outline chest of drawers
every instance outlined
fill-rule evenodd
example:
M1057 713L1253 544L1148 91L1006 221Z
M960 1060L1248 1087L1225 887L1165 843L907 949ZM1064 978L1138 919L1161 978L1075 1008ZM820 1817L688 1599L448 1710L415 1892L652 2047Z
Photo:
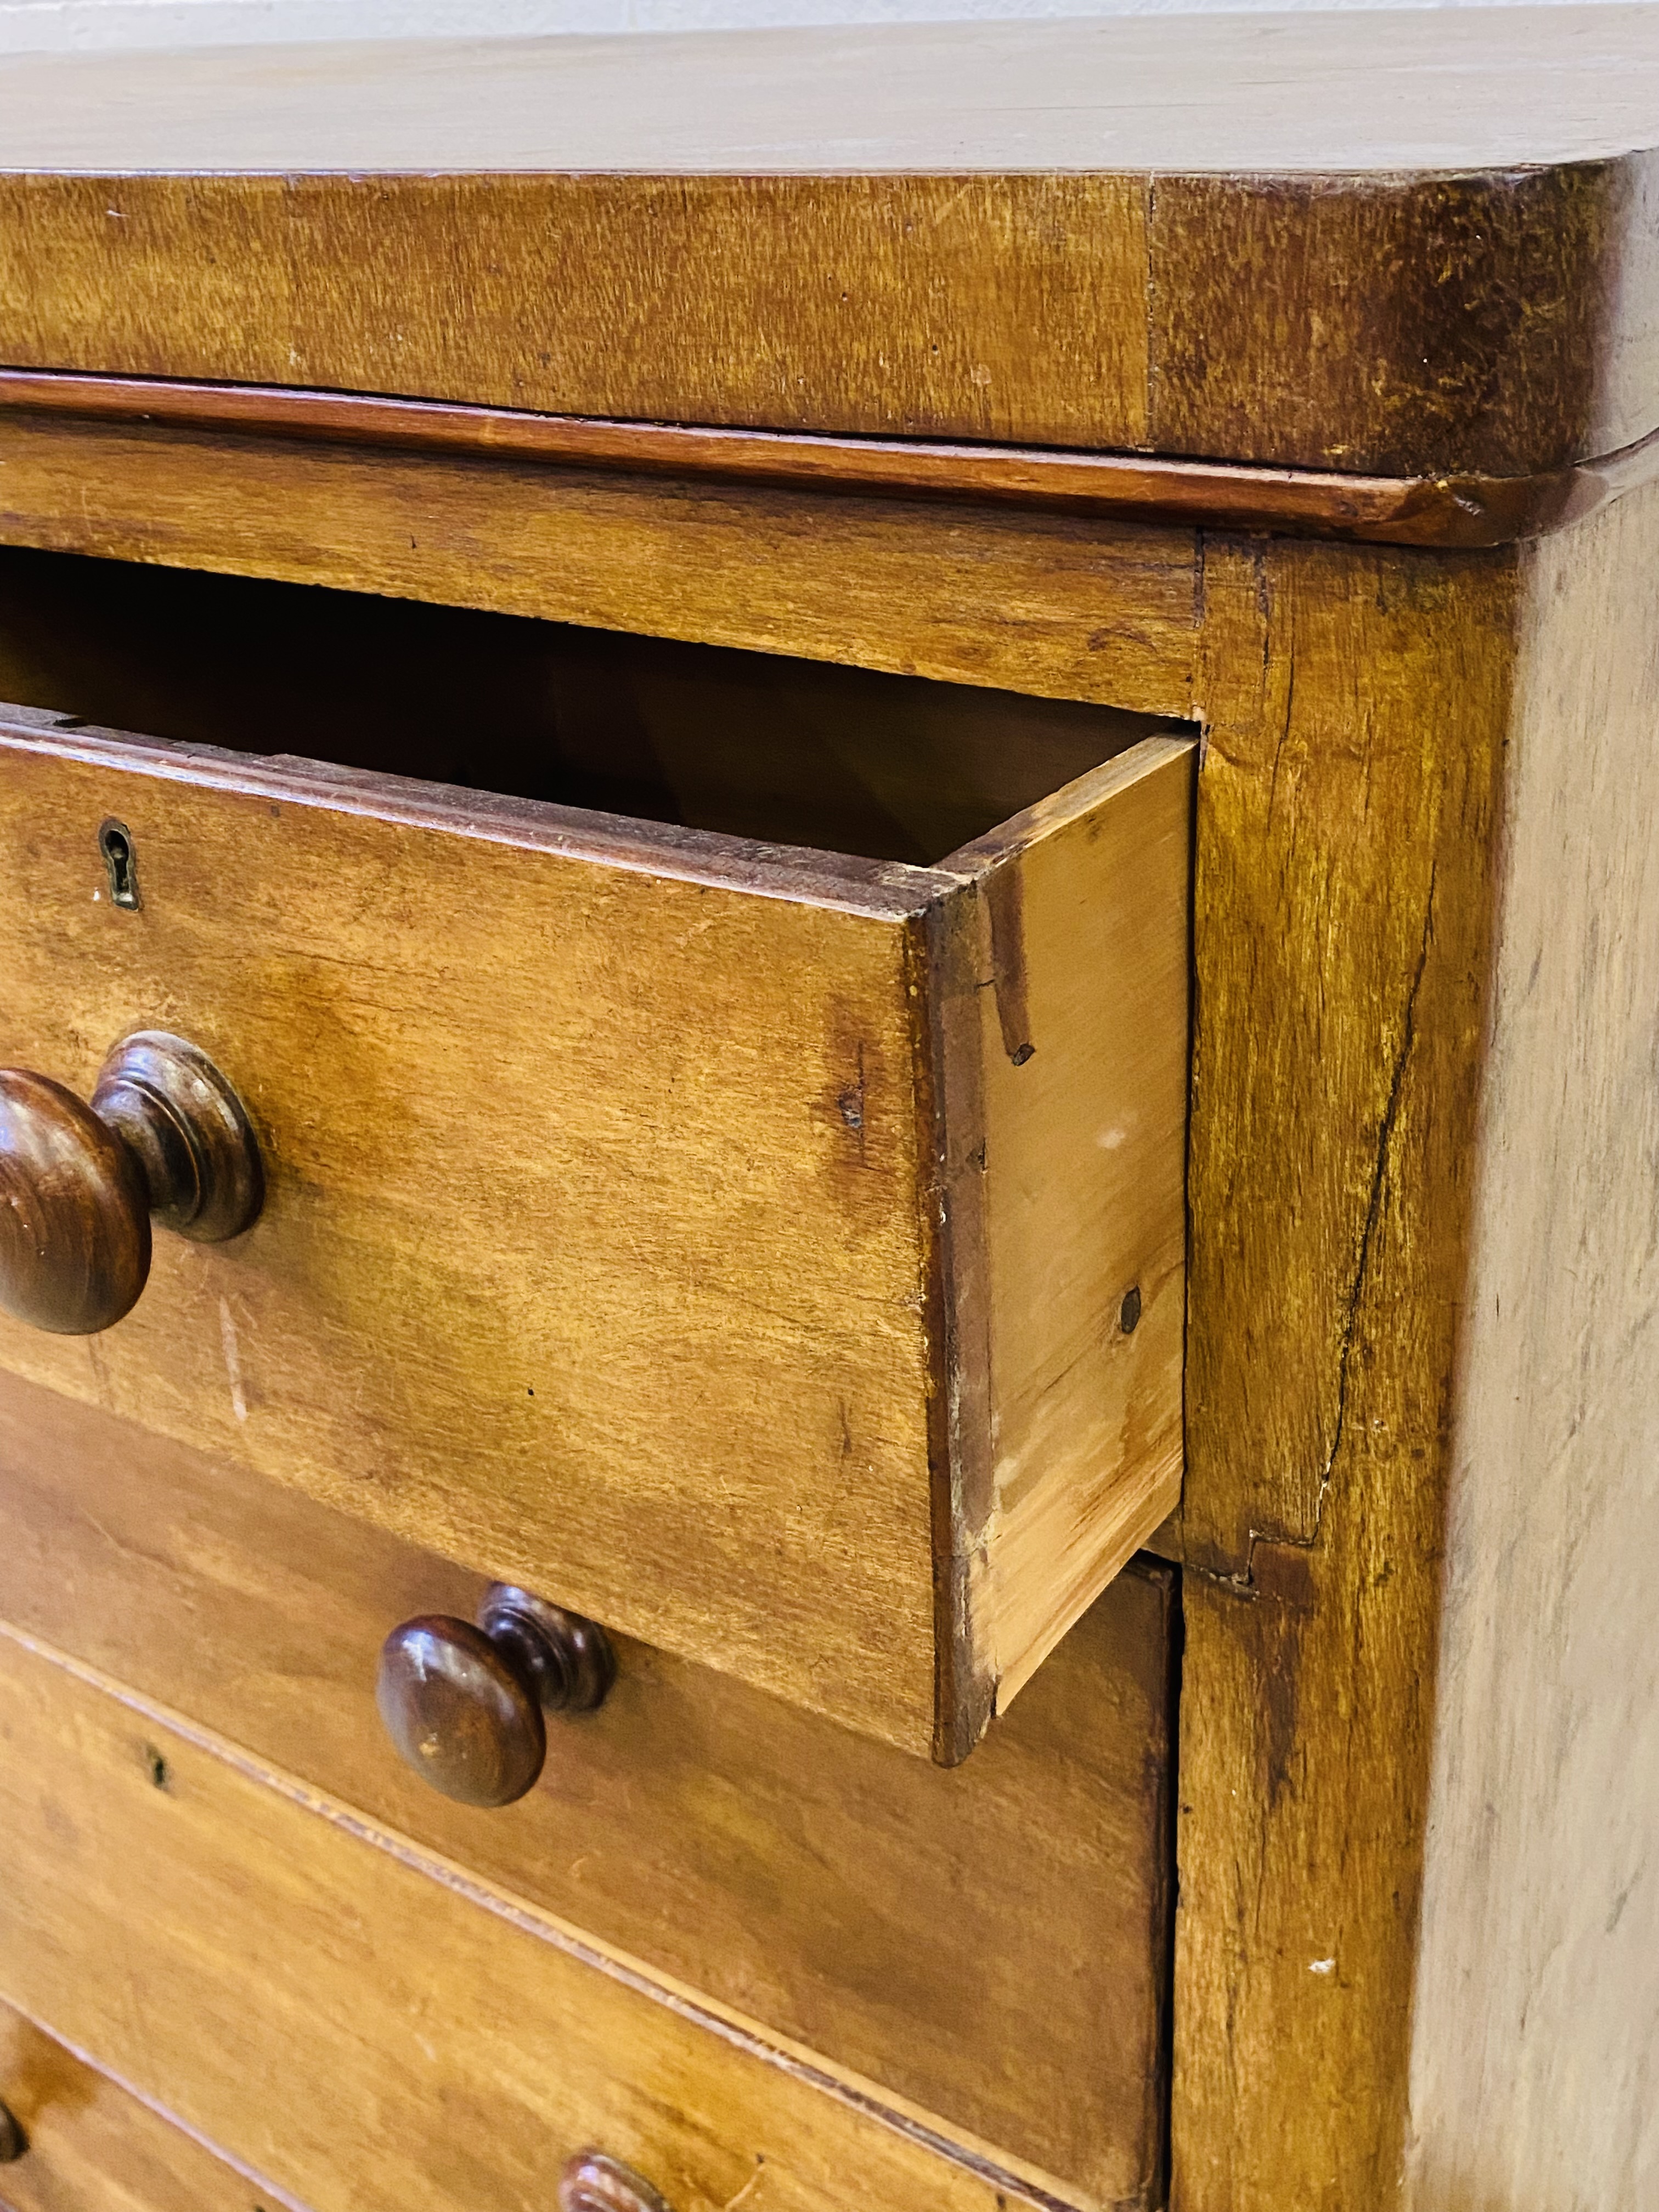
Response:
M1650 263L1659 44L1642 9L1589 8L1349 19L1182 19L11 60L0 216L0 2202L232 2212L999 2212L1642 2209L1659 2177L1643 2076L1659 2025L1650 1843L1659 1722L1641 1583L1651 1553L1659 894L1652 863L1659 296Z

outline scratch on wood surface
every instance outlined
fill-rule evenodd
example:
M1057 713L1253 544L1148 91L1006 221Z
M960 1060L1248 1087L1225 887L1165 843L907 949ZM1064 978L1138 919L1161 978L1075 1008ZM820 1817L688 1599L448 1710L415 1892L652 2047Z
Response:
M984 894L989 925L993 985L1004 1049L1015 1066L1023 1065L1035 1052L1031 1038L1024 922L1024 882L1020 866L1010 864L994 870L986 881Z
M233 1412L238 1423L246 1423L248 1412L236 1329L228 1299L222 1296L219 1301L220 1325L225 1365L230 1388Z
M764 2165L763 2154L757 2154L756 2170L722 2209L722 2212L738 2212L738 2209L751 2197L762 2179Z
M82 1339L86 1347L88 1363L94 1379L94 1401L109 1411L118 1411L118 1407L106 1357L96 1334Z
M854 1081L838 1094L836 1104L843 1126L856 1137L860 1165L867 1165L866 1048L861 1038L856 1046L856 1073Z
M1275 744L1268 791L1267 819L1271 825L1276 804L1283 754L1291 734L1293 721L1296 686L1296 657L1292 654L1288 657L1284 708L1279 732Z
M1416 1007L1432 939L1434 901L1438 860L1431 864L1420 948L1404 1009L1401 1042L1391 1069L1389 1091L1379 1127L1377 1148L1355 1270L1346 1304L1338 1370L1337 1408L1330 1447L1322 1474L1314 1520L1313 1539L1316 1540L1326 1497L1344 1432L1350 1365L1358 1307L1369 1272L1372 1243L1380 1212L1407 1066L1415 1038Z
M1344 1302L1342 1333L1338 1357L1336 1409L1330 1443L1321 1473L1311 1528L1304 1534L1250 1527L1243 1570L1229 1575L1189 1560L1187 1571L1253 1598L1261 1594L1256 1578L1256 1553L1261 1543L1310 1552L1319 1544L1327 1500L1345 1432L1350 1370L1359 1308L1370 1273L1373 1243L1382 1206L1407 1063L1415 1041L1417 1005L1433 939L1434 903L1438 862L1431 863L1420 946L1403 1010L1401 1042L1392 1062L1353 1274Z

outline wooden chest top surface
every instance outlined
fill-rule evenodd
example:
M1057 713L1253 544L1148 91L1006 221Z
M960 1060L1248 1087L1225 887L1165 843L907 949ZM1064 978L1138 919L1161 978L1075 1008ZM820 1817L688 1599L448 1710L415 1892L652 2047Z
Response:
M1659 142L1659 29L1648 6L1627 4L1453 10L1191 14L1036 21L910 22L666 33L345 41L7 58L0 159L9 169L242 173L410 172L858 175L1091 173L1224 175L1373 174L1398 187L1414 174L1583 161L1646 150Z
M1407 475L1461 471L1520 477L1629 447L1659 422L1659 277L1646 215L1659 137L1659 25L1643 6L921 26L500 41L422 41L12 58L0 72L0 302L13 366L385 392L578 415L787 429L971 438Z

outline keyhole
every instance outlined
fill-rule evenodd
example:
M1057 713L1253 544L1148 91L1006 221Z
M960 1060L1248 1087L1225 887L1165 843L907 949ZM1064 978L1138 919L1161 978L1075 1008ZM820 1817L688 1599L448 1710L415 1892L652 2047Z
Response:
M99 834L99 845L107 869L112 902L116 907L129 910L138 910L141 903L137 881L135 856L131 833L124 823L112 818L102 823Z

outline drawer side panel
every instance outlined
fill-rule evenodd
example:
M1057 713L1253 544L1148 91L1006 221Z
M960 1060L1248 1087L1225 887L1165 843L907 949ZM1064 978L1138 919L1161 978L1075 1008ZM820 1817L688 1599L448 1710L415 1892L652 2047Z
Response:
M964 1562L966 1641L979 1693L1000 1712L1178 1501L1182 1478L1192 828L1196 743L1176 734L1151 737L956 857L981 864L944 945L944 1018L954 1042L952 1091L945 1097L947 1185L957 1227L949 1273L963 1395L973 1373L983 1395L958 1437L957 1544Z

